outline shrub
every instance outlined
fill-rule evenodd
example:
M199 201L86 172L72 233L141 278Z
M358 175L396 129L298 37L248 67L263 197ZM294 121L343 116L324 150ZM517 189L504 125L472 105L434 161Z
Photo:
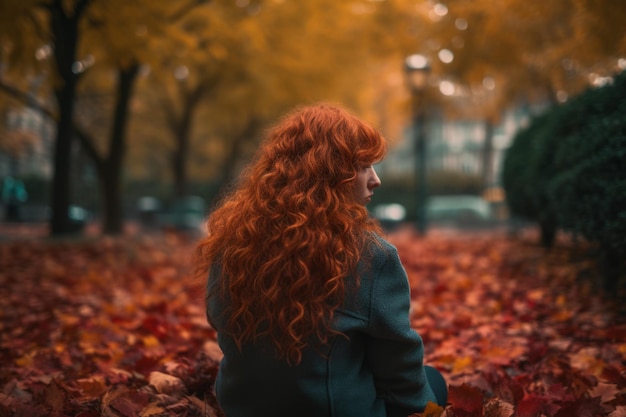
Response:
M601 256L605 264L607 286L612 287L624 272L624 257L626 246L626 72L614 78L614 84L600 88L590 89L565 104L553 107L542 115L533 119L528 127L518 132L505 156L503 171L503 183L511 213L538 223L542 229L543 244L551 244L549 233L558 229L565 230L599 244Z

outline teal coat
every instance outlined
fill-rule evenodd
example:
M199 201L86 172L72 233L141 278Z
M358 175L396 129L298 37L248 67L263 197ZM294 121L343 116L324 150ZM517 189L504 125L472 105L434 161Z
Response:
M261 342L245 346L239 352L231 337L220 332L226 320L220 314L223 309L223 302L216 298L207 299L207 313L209 320L218 332L218 342L224 354L215 384L218 403L227 417L292 417L296 416L337 417L403 417L423 410L428 401L437 402L426 378L423 365L423 345L421 337L411 328L409 320L410 292L407 277L394 246L378 237L379 244L370 244L370 256L365 256L359 267L360 285L356 291L348 292L344 305L336 314L335 327L349 337L336 336L321 350L304 350L302 363L291 367L283 360L276 359L269 344Z

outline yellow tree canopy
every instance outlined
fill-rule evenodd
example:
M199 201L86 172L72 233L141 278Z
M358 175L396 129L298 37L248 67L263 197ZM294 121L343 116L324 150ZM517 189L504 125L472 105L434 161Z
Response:
M626 27L622 22L626 21L626 3L606 0L556 0L541 2L522 0L444 0L422 2L407 9L424 24L415 30L415 52L422 53L430 57L433 68L433 78L438 81L447 80L457 84L456 96L465 97L472 106L473 113L480 117L491 117L505 107L520 102L563 101L592 83L597 83L626 67Z

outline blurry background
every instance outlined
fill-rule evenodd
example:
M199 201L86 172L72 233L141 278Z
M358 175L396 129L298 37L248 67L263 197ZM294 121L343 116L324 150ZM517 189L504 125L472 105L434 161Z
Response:
M130 220L149 228L196 228L219 191L233 179L254 152L265 128L295 105L326 101L339 102L378 127L391 143L390 155L378 168L383 184L371 205L372 212L389 225L399 221L415 222L422 233L430 223L496 223L510 219L502 182L503 161L515 135L535 117L589 89L612 84L614 77L626 68L626 3L606 0L553 0L545 2L520 0L200 0L3 0L0 4L0 174L5 222L46 222L52 235L76 233L88 222L96 222L104 233L119 234Z

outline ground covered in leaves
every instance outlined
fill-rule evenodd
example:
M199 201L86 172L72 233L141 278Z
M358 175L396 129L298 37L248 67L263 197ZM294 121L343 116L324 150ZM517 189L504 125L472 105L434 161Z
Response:
M220 416L211 392L220 356L213 332L204 317L201 285L190 280L189 262L193 240L172 235L52 242L37 238L0 243L0 416ZM434 232L422 239L407 231L397 231L388 235L399 251L411 282L413 302L410 319L425 341L426 362L442 370L450 385L449 405L444 409L431 405L423 416L475 416L498 417L523 416L626 416L626 324L623 307L616 301L601 297L594 286L599 274L585 245L561 239L549 253L536 245L532 232L511 238L503 234L457 234Z

